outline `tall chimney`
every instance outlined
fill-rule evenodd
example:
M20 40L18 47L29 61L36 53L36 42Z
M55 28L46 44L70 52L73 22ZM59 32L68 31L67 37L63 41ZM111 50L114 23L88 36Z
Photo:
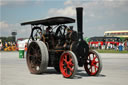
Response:
M83 27L82 29L83 23L83 8L82 7L78 7L76 8L77 16L77 24L78 36L79 40L82 41L83 39Z

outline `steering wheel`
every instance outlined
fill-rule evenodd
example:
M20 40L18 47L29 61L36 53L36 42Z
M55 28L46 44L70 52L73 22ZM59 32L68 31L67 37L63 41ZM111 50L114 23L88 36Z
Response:
M62 25L58 27L56 31L55 36L56 36L60 37L65 35L65 30L67 26L63 25ZM63 29L63 27L64 27L64 28Z

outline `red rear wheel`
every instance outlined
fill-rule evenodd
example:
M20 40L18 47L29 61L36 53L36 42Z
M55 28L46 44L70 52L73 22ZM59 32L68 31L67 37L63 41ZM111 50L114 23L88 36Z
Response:
M93 76L97 75L101 72L102 68L102 64L101 59L97 52L93 50L89 51L89 54L85 62L84 66L85 70L88 74L89 75Z
M77 70L78 64L77 59L74 53L70 51L68 51L64 52L61 56L59 66L60 66L60 70L64 77L67 78L73 78L75 75Z

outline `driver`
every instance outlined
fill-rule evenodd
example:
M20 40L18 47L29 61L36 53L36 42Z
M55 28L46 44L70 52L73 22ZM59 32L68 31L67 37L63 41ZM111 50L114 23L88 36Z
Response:
M70 39L71 33L72 35L73 27L74 26L69 26L71 27L67 28L67 33L66 38L69 39Z
M50 26L49 25L46 29L46 34L52 33L49 31L53 28Z

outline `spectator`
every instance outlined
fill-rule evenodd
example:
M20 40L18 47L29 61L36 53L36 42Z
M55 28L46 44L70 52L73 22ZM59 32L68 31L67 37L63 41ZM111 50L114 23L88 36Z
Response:
M103 39L103 42L102 49L105 49L105 39Z
M95 44L95 49L99 48L98 47L98 44Z
M93 50L95 48L95 44L93 42L92 46Z
M111 47L110 42L108 42L107 47L107 49L110 49Z
M117 44L115 42L114 45L115 50L117 50Z
M127 40L125 40L124 47L126 51L127 49Z
M126 41L126 46L128 52L128 38Z
M114 48L113 47L113 44L110 44L110 49Z
M105 51L107 48L107 43L105 41Z
M101 43L99 41L98 45L98 49L101 49Z
M123 50L122 42L120 42L118 47L120 52L121 51Z
M2 45L3 47L1 39L0 42L0 50L2 50Z
M124 51L125 49L125 42L122 42L122 45Z

